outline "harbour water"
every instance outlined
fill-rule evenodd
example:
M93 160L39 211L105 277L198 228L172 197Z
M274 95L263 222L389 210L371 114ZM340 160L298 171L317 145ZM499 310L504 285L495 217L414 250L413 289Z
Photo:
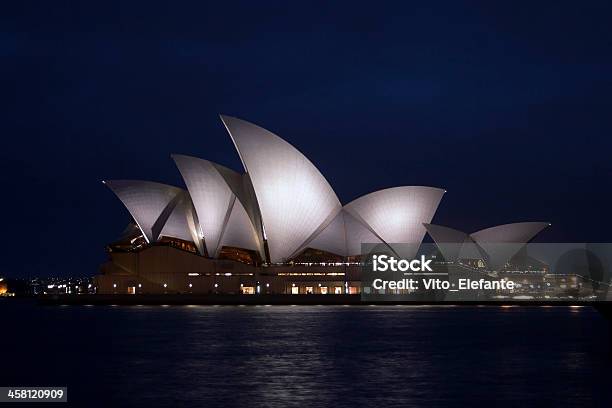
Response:
M81 306L43 307L30 300L1 300L0 319L2 325L0 386L67 386L69 406L163 406L224 407L395 406L516 406L610 406L612 362L608 322L592 308L544 307L295 306Z

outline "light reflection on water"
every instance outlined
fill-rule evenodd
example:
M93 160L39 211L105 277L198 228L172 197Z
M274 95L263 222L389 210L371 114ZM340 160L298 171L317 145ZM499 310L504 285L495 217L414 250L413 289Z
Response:
M211 307L193 306L40 307L24 303L0 304L0 312L14 335L3 337L2 350L9 350L7 365L15 368L1 384L68 384L70 401L104 405L251 406L443 406L473 405L475 400L482 404L515 406L520 403L595 406L606 393L605 380L611 367L607 322L591 308L544 308L369 306L360 307L324 306Z

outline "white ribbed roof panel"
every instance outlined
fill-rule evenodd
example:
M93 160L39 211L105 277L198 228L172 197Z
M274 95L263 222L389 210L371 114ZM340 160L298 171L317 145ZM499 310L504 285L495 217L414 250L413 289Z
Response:
M388 244L414 244L412 245L402 245L395 249L402 252L400 256L408 258L415 255L426 231L423 223L430 223L445 191L437 188L418 186L403 186L377 191L358 198L345 206L346 211L365 224L379 237Z
M153 230L156 223L164 211L173 211L168 207L175 204L175 200L178 194L182 193L183 189L168 185L154 182L138 180L112 180L104 182L115 194L122 202L128 210L138 225L148 242L155 242L158 237Z
M187 241L192 241L194 233L197 235L197 231L190 231L190 227L188 221L188 207L191 203L187 194L186 193L176 205L166 221L160 233L160 237L164 236L178 238Z
M346 245L347 255L351 256L356 255L362 255L361 244L381 244L384 242L366 226L362 222L343 210L344 216L344 225L346 229Z
M341 208L340 202L330 185L313 164L301 153L291 145L276 135L258 126L240 119L222 116L223 121L238 151L246 171L249 175L256 195L264 226L272 263L284 261L304 244L321 225L339 212Z
M469 236L485 251L489 258L489 265L493 268L498 268L502 267L527 243L542 230L551 225L546 222L519 222L492 227L478 231Z
M347 256L360 255L362 251L361 244L379 244L384 242L366 226L347 212L343 210L320 232L298 252L308 247L325 251L343 256Z
M374 234L371 230L360 221L355 218L343 210L346 231L347 247L347 256L362 255L362 244L367 243L373 243L378 244L383 242L379 237Z
M478 243L527 243L542 230L550 226L550 223L544 222L520 222L518 223L505 224L484 229L471 234L469 235Z
M256 232L246 211L240 200L236 199L233 205L232 211L224 231L216 256L218 256L219 252L223 246L229 246L259 251L259 243Z
M263 232L261 226L261 217L259 209L250 179L246 173L240 174L223 166L219 165L213 163L218 171L224 178L228 185L247 214L253 227L256 232L257 249L260 253L263 259L265 258L263 240ZM251 242L251 236L247 239ZM249 247L244 247L247 249L254 249Z
M210 257L217 253L222 233L226 223L230 215L231 207L235 198L234 194L223 176L218 169L220 165L209 161L189 156L174 154L172 156L184 180L192 200L203 235L205 244ZM229 173L233 170L225 169Z
M455 262L459 256L459 255L466 240L470 240L467 233L448 227L432 224L425 223L424 226L429 234L435 242L445 260L451 262Z
M346 241L346 231L344 219L344 212L340 212L314 239L304 247L308 247L321 250L343 256L348 256Z

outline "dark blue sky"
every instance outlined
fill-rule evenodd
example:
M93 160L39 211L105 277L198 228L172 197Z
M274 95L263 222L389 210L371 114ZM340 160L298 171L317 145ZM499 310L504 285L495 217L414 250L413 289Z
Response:
M611 2L451 2L358 3L224 2L175 3L50 2L22 3L0 13L0 67L3 100L1 174L3 194L2 275L92 275L105 257L103 246L119 235L130 216L99 180L135 178L183 185L170 153L193 154L240 170L239 158L217 115L223 113L244 118L276 132L306 154L329 180L343 203L374 190L397 185L429 185L448 189L433 221L469 231L497 224L525 220L551 221L553 225L538 240L608 242L612 239L610 179L611 174L612 10Z

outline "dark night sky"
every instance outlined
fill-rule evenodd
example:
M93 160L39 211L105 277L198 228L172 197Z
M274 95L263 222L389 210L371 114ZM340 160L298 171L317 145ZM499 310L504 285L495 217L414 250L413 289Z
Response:
M306 154L329 180L343 203L374 190L397 185L429 185L448 189L433 221L471 232L495 224L527 220L551 221L554 225L540 236L539 241L612 242L610 178L612 67L612 2L441 2L389 5L382 2L296 5L292 2L266 3L253 1L155 5L151 2L123 4L52 1L36 3L18 2L20 8L0 12L0 66L3 103L1 165L4 216L0 275L93 275L105 257L103 246L118 236L129 220L129 214L100 181L104 179L143 179L183 185L169 154L174 152L195 155L241 170L239 158L217 115L223 113L247 119L280 135Z

